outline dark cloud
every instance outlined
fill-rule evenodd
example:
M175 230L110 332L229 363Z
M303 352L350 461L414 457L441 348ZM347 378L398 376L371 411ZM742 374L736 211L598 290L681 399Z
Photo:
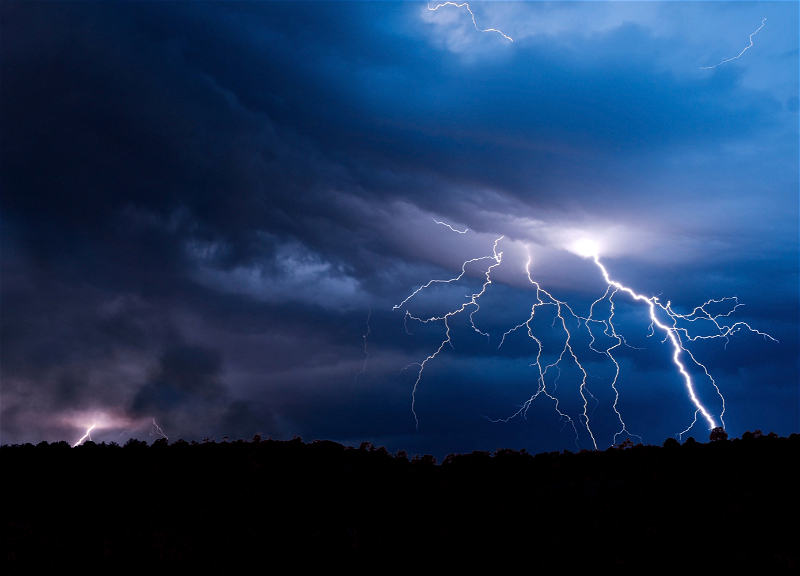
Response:
M223 394L224 389L220 381L222 366L222 358L218 351L203 348L199 346L176 346L166 350L159 360L159 369L153 380L144 386L134 398L132 409L137 414L146 414L153 411L164 412L180 409L182 404L195 400L206 403L212 403L218 400Z

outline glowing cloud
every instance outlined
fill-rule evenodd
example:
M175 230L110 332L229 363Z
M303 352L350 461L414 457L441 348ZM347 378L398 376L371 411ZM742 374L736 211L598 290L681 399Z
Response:
M600 248L597 242L589 239L583 238L576 241L571 245L570 250L576 254L585 257L598 257Z

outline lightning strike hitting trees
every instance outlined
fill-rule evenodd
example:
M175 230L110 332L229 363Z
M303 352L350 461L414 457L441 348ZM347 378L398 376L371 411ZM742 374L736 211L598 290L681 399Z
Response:
M453 2L448 1L437 5L435 7L431 8L430 4L428 4L428 10L435 11L442 7L450 5L458 8L465 7L470 14L472 19L473 24L476 30L483 32L494 32L498 33L508 40L513 42L513 39L505 34L499 30L491 28L487 29L480 29L477 25L474 14L471 10L468 3L465 2L460 4Z
M777 340L741 321L727 322L730 315L742 305L735 296L708 300L687 314L680 314L672 309L671 302L664 303L656 296L647 297L613 279L600 259L594 245L577 246L576 252L594 262L607 286L604 294L592 302L586 316L578 314L567 302L560 300L543 288L531 275L531 258L526 263L526 275L534 291L529 317L503 333L497 348L501 348L511 334L523 329L536 350L532 364L537 382L536 390L511 416L489 420L506 422L517 416L526 416L533 402L541 396L549 400L561 420L574 429L578 446L579 427L587 431L594 449L599 446L592 428L590 402L596 407L599 402L589 389L587 381L590 376L572 341L581 330L589 339L588 349L607 358L612 364L614 372L610 386L614 399L612 409L619 423L611 443L615 444L621 434L642 438L629 430L618 407L620 396L617 386L620 374L620 364L614 354L621 345L631 348L614 322L616 302L623 296L646 307L649 319L649 336L660 334L671 349L671 361L680 377L694 411L694 419L679 435L685 434L696 424L699 416L706 422L709 430L724 425L725 400L719 387L707 369L686 346L690 342L709 339L723 339L727 343L730 336L744 329L777 343ZM405 308L404 321L414 321L424 324L440 322L444 325L444 337L438 347L422 361L405 367L417 366L418 370L412 391L412 411L418 429L419 423L416 411L416 395L426 366L436 358L448 344L453 349L450 322L454 317L467 311L471 328L488 339L490 335L476 327L475 316L480 310L479 300L492 283L491 272L502 263L502 253L498 249L501 237L494 241L492 254L464 261L458 276L445 280L431 280L414 291L393 309ZM472 294L458 307L444 314L424 318L413 315L406 307L415 296L434 285L456 283L465 276L468 264L491 260L484 273L485 279L479 292ZM577 390L583 409L573 414L562 408L557 386L561 371L571 364L580 376ZM721 400L721 409L716 417L697 394L697 384L688 367L701 372ZM548 309L552 315L551 330L561 333L563 344L553 352L551 344L545 344L545 336L534 329L534 321ZM727 306L726 311L718 313L710 312L712 306ZM556 358L548 364L542 359L545 352ZM704 331L689 331L702 325ZM600 345L601 335L605 340L607 345Z
M74 444L73 443L73 447L76 447L82 443L85 439L89 438L90 441L91 439L90 433L96 426L96 424L92 424L87 430L85 434Z

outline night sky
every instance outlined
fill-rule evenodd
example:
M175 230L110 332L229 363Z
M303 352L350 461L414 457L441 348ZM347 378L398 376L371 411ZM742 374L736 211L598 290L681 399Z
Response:
M710 299L735 297L744 305L718 320L724 325L743 322L775 339L738 329L729 339L697 339L684 345L716 381L719 396L700 366L688 364L700 401L733 437L758 428L784 435L799 431L798 4L796 2L471 3L477 30L466 7L444 6L432 12L424 2L3 2L0 4L0 183L2 184L1 415L2 444L66 440L74 444L93 423L92 440L122 443L130 437L155 440L154 421L172 439L328 439L357 446L362 441L439 457L452 452L525 447L529 451L607 449L622 426L615 413L614 362L591 347L585 320L608 286L593 260L575 247L592 242L612 278L684 315ZM647 306L620 293L614 296L615 330L627 343L613 349L620 370L616 407L635 441L658 444L688 428L696 411L662 331L652 335ZM537 346L524 325L498 347L505 332L528 320L537 296L530 279L575 311L564 319L586 378L569 355L546 374L546 391L510 420L538 389ZM566 343L552 306L537 307L531 333L540 341L542 366L555 362ZM412 392L421 364L447 338L443 319L479 293L492 263L491 282L477 301L449 318L450 340L420 374L413 411ZM707 320L688 323L685 335L712 335ZM604 351L615 342L598 323L591 330ZM687 435L707 440L709 425L701 416ZM715 315L732 311L732 299L708 305ZM394 309L426 282L458 277L458 282L434 283ZM606 298L597 305L595 315L611 310Z

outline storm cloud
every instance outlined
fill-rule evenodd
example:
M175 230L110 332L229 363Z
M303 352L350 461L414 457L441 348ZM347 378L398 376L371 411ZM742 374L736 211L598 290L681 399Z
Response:
M568 250L577 238L595 240L613 276L686 312L709 299L736 295L743 304L733 315L778 339L778 343L744 332L725 342L699 342L696 350L725 393L729 433L760 428L788 434L798 427L798 8L793 3L477 3L471 5L482 28L499 28L515 41L476 30L468 14L450 5L431 12L423 2L68 3L3 1L0 73L2 272L1 316L2 443L78 438L95 419L107 418L95 438L147 437L155 419L172 438L272 435L383 443L389 448L432 453L525 446L531 451L575 446L575 440L548 403L537 403L526 419L489 422L512 414L536 389L530 342L520 339L497 351L498 337L529 316L532 295L524 264L530 253L537 280L583 311L606 289L594 266ZM629 304L619 308L631 341L648 349L622 351L624 411L645 441L660 442L691 424L693 411L671 369L668 352L638 324L642 312ZM393 306L429 280L453 278L465 260L490 255L499 236L503 261L476 317L488 340L457 319L458 339L426 371L417 393L418 431L410 408L415 369L443 341L443 324L409 324ZM469 267L462 283L435 287L414 301L416 314L440 315L480 288L486 264ZM607 439L615 432L607 414L613 398L598 391L598 423ZM743 57L710 70L701 69L738 53L764 17L768 21ZM593 357L597 381L609 382L609 363ZM469 232L459 235L435 220Z

